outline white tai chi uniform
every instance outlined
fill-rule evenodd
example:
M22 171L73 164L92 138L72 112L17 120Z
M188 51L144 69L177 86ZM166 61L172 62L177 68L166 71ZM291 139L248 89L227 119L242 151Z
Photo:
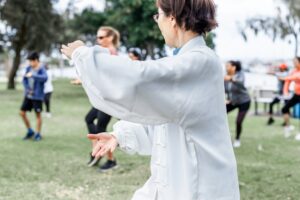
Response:
M164 58L154 61L132 61L128 59L110 55L108 50L98 47L80 47L73 52L72 57L79 75L90 101L94 107L120 119L114 126L114 131L120 146L125 152L151 155L151 176L142 188L136 191L132 200L240 200L236 162L231 143L225 106L223 71L218 57L205 44L203 37L198 36L184 45L176 56Z

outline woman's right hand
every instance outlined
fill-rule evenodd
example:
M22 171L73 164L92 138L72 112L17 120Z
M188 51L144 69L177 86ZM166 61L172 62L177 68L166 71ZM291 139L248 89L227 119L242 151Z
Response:
M94 156L97 158L99 158L105 155L109 152L113 152L116 148L118 146L118 142L116 137L109 133L101 133L97 134L88 134L88 138L93 141L97 141L95 146L94 147L92 152L92 156Z

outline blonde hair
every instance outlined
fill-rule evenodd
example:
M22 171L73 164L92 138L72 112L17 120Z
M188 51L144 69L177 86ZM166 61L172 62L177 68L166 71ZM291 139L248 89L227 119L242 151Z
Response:
M113 38L112 43L113 41L113 44L116 48L119 47L120 43L120 35L119 31L112 27L108 26L103 26L99 28L98 31L101 30L106 32L107 34L107 36L112 36Z

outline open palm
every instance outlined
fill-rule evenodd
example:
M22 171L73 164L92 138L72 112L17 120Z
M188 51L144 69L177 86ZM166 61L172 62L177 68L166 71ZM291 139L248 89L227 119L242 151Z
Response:
M116 148L118 146L118 142L116 138L112 135L108 133L101 133L97 134L88 134L88 138L91 140L96 140L97 142L92 152L92 156L94 156L97 158L99 158L105 155L109 152L113 152Z

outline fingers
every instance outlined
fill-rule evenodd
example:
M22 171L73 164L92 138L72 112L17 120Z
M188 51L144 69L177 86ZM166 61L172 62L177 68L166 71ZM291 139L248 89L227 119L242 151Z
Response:
M110 145L111 144L107 143L100 142L94 147L92 155L96 157L97 158L103 157L105 155L110 151Z
M100 133L96 134L88 134L87 137L91 140L96 140L94 139L99 140L108 140L112 138L113 136L111 134L105 133Z
M89 134L87 135L88 139L93 140L100 140L101 138L100 134Z
M88 134L87 137L91 140L97 140L97 143L93 149L92 154L92 156L94 156L97 158L99 158L103 156L109 152L109 151L112 152L116 149L117 143L118 145L116 138L114 138L111 134L105 133L100 133L98 134Z
M60 48L61 53L65 54L64 55L68 56L69 47L65 45L62 45L61 50Z
M63 54L69 58L71 58L71 56L75 49L77 49L77 48L85 45L82 41L78 40L71 43L69 43L66 45L62 44L64 45L62 45L60 50L62 54Z
M94 156L98 158L102 157L99 155L98 154L102 147L103 147L104 143L102 142L97 142L96 146L94 147L92 152L92 156Z
M84 46L85 45L82 41L78 40L75 41L67 44L67 46L71 48L75 48L80 46Z
M96 145L93 151L93 154L92 155L98 158L99 158L105 155L109 152L114 152L114 150L115 150L117 146L117 142L112 138L111 140L105 143L101 142L98 142L100 143Z

